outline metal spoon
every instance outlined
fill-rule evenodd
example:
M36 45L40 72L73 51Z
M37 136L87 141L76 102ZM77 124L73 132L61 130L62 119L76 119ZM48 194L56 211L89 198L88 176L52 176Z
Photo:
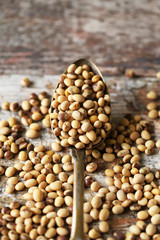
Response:
M84 240L85 238L84 229L83 216L83 212L84 192L84 171L85 153L85 149L80 150L73 147L71 147L72 151L72 155L74 163L74 179L73 200L73 214L72 223L71 236L70 240ZM106 84L104 79L100 71L96 65L90 60L86 59L80 59L74 62L78 67L79 66L86 64L90 66L93 72L101 77L102 81ZM96 145L94 145L94 149L95 148L102 143L105 139L104 138L101 142ZM108 89L106 85L106 93L107 95L108 93ZM53 111L53 107L51 105L51 112ZM59 137L58 140L60 140Z

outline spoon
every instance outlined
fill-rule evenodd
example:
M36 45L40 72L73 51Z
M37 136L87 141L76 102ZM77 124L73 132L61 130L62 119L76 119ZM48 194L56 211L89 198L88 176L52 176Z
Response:
M73 211L72 224L71 235L70 240L84 240L85 238L84 229L83 216L83 212L84 192L84 164L86 156L85 153L85 149L78 149L74 147L71 147L73 160L74 164L74 179L73 200ZM89 65L92 70L94 74L96 74L100 76L105 85L105 93L108 94L108 89L106 85L105 81L100 71L96 65L90 60L86 59L80 59L74 62L77 66L81 66L86 64ZM94 148L95 148L103 142L107 138L103 138L98 144L94 145L93 149ZM52 113L54 109L51 105L51 113ZM108 134L110 132L107 132L107 136ZM57 137L59 141L61 140ZM64 73L66 73L66 69Z

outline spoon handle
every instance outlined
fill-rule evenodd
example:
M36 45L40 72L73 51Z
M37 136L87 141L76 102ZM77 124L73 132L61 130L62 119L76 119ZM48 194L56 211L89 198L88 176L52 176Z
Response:
M83 213L84 192L84 168L85 154L85 150L81 150L73 148L72 150L72 154L74 162L74 182L73 201L73 212L72 225L71 236L70 240L84 240L85 238L84 232Z

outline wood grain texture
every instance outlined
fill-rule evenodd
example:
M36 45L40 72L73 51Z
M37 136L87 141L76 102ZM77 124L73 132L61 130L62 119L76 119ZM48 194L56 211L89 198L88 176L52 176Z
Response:
M118 122L122 116L124 116L126 113L141 114L147 119L146 114L147 113L145 107L148 100L146 100L146 92L152 89L156 90L160 89L160 82L154 78L144 78L128 79L125 77L114 77L104 77L109 87L111 98L112 114L114 122ZM3 101L7 100L11 102L14 101L18 101L20 102L24 99L28 97L29 93L33 92L38 93L45 90L52 96L52 94L57 83L58 76L43 75L39 76L30 76L30 79L34 81L30 88L24 88L20 86L20 80L23 75L5 75L0 77L0 105ZM115 230L119 229L119 230L123 231L127 230L131 223L135 223L136 219L136 213L125 211L124 215L116 216L111 216L109 222L111 226L110 234ZM4 206L4 204L9 203L13 199L19 199L20 194L13 195L9 195L5 193L4 187L6 184L6 178L1 176L0 181L1 181L0 188L0 206ZM159 155L157 150L155 150L154 155L148 156L147 157L142 155L142 165L149 166L154 169L159 169ZM50 146L54 138L51 130L42 130L40 138L31 141L36 144L42 143L46 146ZM95 179L101 183L101 186L105 186L105 181L104 170L107 165L103 161L98 161L98 169L94 175ZM153 122L153 127L154 131L152 135L152 139L156 139L160 138L160 130L158 127L158 119ZM0 119L7 119L11 116L15 116L17 114L1 110L0 111ZM12 165L17 159L8 161L4 160L0 160L0 164L7 166ZM85 199L91 200L94 193L87 189L85 191Z
M82 0L78 1L66 0L34 0L20 0L6 0L0 2L0 73L11 74L19 73L20 74L58 74L64 70L69 63L79 58L86 57L93 59L103 72L109 74L121 74L125 68L133 68L139 75L145 75L154 76L155 72L159 71L160 57L160 49L159 45L160 39L160 0L147 0L121 1L117 0L113 1L107 0Z

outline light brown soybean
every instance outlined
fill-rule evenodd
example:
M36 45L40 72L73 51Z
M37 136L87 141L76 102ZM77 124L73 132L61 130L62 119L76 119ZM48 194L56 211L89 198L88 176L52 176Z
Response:
M123 157L129 154L129 150L120 150L119 152L118 150L117 156L119 157Z
M148 212L150 216L155 216L153 215L159 214L160 210L160 208L156 205L152 206L151 206L148 211Z
M92 109L90 108L94 107L95 103L94 105L94 101L90 100L85 100L87 101L83 102L83 107L86 109Z
M12 194L14 192L15 188L13 185L9 185L11 186L6 186L5 190L8 194Z
M42 130L40 129L42 128L41 124L37 123L31 123L30 126L30 128L36 131Z
M11 152L15 154L18 153L18 148L17 144L13 143L11 143Z
M69 207L71 207L73 204L73 198L71 196L67 196L64 198L65 204Z
M73 111L72 115L73 119L74 119L78 121L82 121L84 117L84 115L79 111L81 110L75 110L77 111Z
M26 161L28 157L28 156L27 152L23 151L20 151L18 155L18 159L21 161Z
M147 183L151 183L154 179L154 174L150 172L145 175L145 180Z
M98 192L98 191L100 187L100 183L96 181L94 181L91 185L90 187L92 191L97 192Z
M147 198L143 197L145 198L143 198L140 200L138 200L138 204L141 206L146 206L148 201Z
M132 141L136 141L139 137L139 133L135 131L134 131L130 134L130 138Z
M98 220L99 216L99 211L97 209L93 208L90 212L90 214L92 218L92 219L97 220Z
M149 140L145 142L145 146L149 149L152 149L154 146L155 145L153 141L151 140Z
M0 135L8 135L10 132L10 128L8 127L0 127Z
M153 236L156 232L156 226L153 224L151 223L147 225L146 230L146 234L150 235L148 236Z
M155 109L153 109L148 112L148 117L152 119L156 119L158 116L158 111Z
M36 188L33 192L33 198L35 202L41 202L42 201L44 196L43 197L43 193L42 190L37 188L37 190Z
M135 199L139 201L140 200L142 199L143 193L140 189L136 191L135 194Z
M148 212L144 210L140 211L137 213L137 218L141 220L146 220L149 216Z
M19 237L16 231L14 230L10 230L8 233L9 239L14 240L18 240Z
M60 236L64 236L68 235L68 230L66 228L62 227L58 227L56 230L58 235L59 234Z
M46 205L43 209L43 213L46 214L48 215L46 215L48 219L50 219L56 216L56 214L57 213L53 212L54 208L54 206L50 205Z
M153 239L154 240L158 240L160 238L160 234L154 234Z
M31 229L31 231L29 233L30 238L34 240L37 238L38 232L37 234L37 229Z
M149 140L151 137L150 133L146 130L143 130L141 133L141 137L145 140Z
M33 117L31 118L35 121L39 121L43 118L42 114L38 112L34 112L31 117Z
M136 184L143 183L145 179L144 175L140 174L136 174L135 176L134 174L134 180L133 178L134 184Z
M60 172L58 176L59 180L63 182L66 182L68 178L68 175L64 172Z
M32 82L28 79L30 78L24 77L21 79L21 85L24 87L29 87L31 83Z
M80 127L80 122L77 120L73 120L71 123L72 128L77 129L81 128Z
M28 100L24 100L23 102L22 100L21 106L24 111L29 111L31 109L31 105Z
M151 102L149 103L148 103L146 107L148 111L149 110L150 111L157 108L157 104L155 102Z
M144 221L140 220L139 219L136 223L136 224L139 228L142 232L146 227L146 223Z
M20 210L20 216L23 218L30 218L32 215L32 211L26 207L24 208L22 209L24 210Z
M7 110L7 112L10 108L10 103L6 101L7 102L3 102L1 106L3 110Z
M97 137L95 132L92 130L88 132L86 132L87 139L88 138L91 142L92 140L92 142L96 140Z
M5 176L7 177L11 177L15 174L16 170L16 168L14 167L8 167L5 172Z
M105 123L108 122L108 116L105 114L102 113L98 115L98 120Z
M44 118L42 121L43 126L47 128L50 128L51 124L51 123L50 119L48 119Z
M63 227L65 223L64 222L63 218L59 217L56 217L55 220L57 226L59 227Z
M33 139L38 137L39 135L38 131L32 129L28 129L30 130L27 130L26 135L26 137Z
M112 208L112 212L117 215L118 214L119 214L123 213L124 209L125 208L121 205L116 205Z
M91 203L89 202L85 202L83 206L84 213L89 213L91 211L92 207Z
M60 174L58 173L62 172L62 169L60 164L56 163L57 164L54 164L53 168L53 172L56 174Z
M97 239L99 236L100 238L100 234L96 229L92 228L88 233L88 234L91 239Z
M125 201L127 197L125 192L122 190L118 190L117 193L117 199L123 202L124 201Z
M87 70L83 70L82 75L84 79L90 79L91 75L88 71L89 71L88 66L86 64L86 68L82 68Z
M102 201L100 197L96 196L92 198L91 203L92 207L97 209L102 205Z
M24 183L22 182L18 182L15 186L15 190L18 191L22 191L25 187Z
M137 146L138 150L141 152L145 152L146 148L147 149L145 145L141 144Z
M148 92L146 96L147 96L148 99L152 100L156 100L158 96L156 92L155 91L152 91Z
M55 181L56 182L52 182L50 185L51 189L55 191L60 190L62 186L62 182L60 181Z
M57 207L61 207L64 203L64 198L62 196L58 196L55 200L54 205Z
M79 142L75 144L75 147L78 149L82 149L86 146L85 145L83 142Z
M103 160L109 162L111 162L115 160L115 155L110 153L104 153L103 156Z
M67 68L68 73L76 72L75 71L77 67L76 64L71 64L70 66L69 64L68 70ZM79 72L78 74L80 74Z
M99 213L99 219L100 221L104 221L108 220L110 214L109 210L104 208L105 209L101 209Z
M68 110L70 104L69 101L63 101L60 105L61 110L64 111Z
M64 171L68 171L66 172L71 171L73 170L73 163L69 162L65 163L64 162L63 167Z
M36 185L37 185L37 181L34 179L28 179L28 180L24 182L26 183L24 183L27 188L30 188Z
M106 200L108 201L112 201L116 199L116 194L113 192L108 192L106 195Z
M89 144L90 142L90 141L86 135L80 135L79 138L80 141L85 144Z
M57 211L57 215L62 218L65 218L69 216L69 210L65 208L62 208Z
M56 142L53 142L52 145L52 150L56 152L60 152L62 149L62 145L61 147L60 143Z
M132 225L132 227L131 225L129 229L131 233L135 235L139 235L141 231L140 230L138 226L134 225Z
M160 223L160 214L154 214L156 215L152 216L151 221L151 223L155 225L159 225Z
M45 233L45 237L48 239L53 238L56 234L56 229L52 227L50 229L49 227Z
M111 169L106 169L105 171L105 175L109 177L114 177L115 174L113 170Z
M96 171L97 167L97 164L94 162L90 162L92 163L87 164L86 169L87 172L91 173L95 171Z
M148 236L145 232L141 232L140 235L140 239L145 240L150 240L150 236Z
M74 93L73 98L76 102L80 102L81 103L85 101L85 98L80 94L75 94Z
M4 142L8 140L8 137L4 135L1 134L0 137L0 141L4 143Z
M4 120L0 120L0 128L4 127L8 127L9 125L9 121Z
M7 182L9 185L16 185L18 182L18 177L10 177Z
M99 228L100 232L105 233L107 233L109 230L109 226L108 222L104 221L103 221L99 223Z

